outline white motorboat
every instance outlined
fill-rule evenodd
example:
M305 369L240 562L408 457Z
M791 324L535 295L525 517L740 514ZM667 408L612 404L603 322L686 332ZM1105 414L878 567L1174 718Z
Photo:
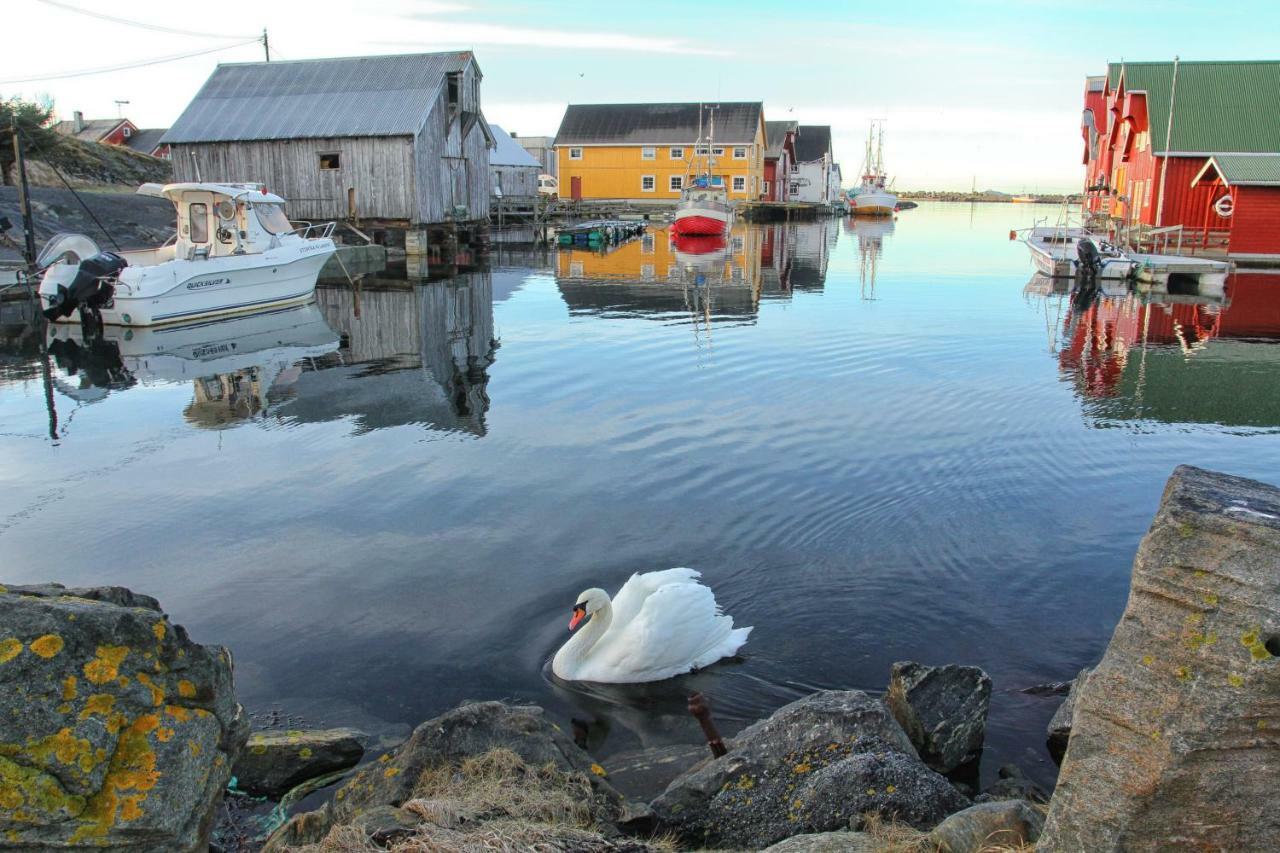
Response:
M143 184L138 194L167 198L175 205L178 233L168 244L151 250L104 252L88 237L74 234L58 234L43 249L37 264L44 272L39 291L43 313L54 323L95 318L105 325L146 326L180 323L301 303L313 298L316 278L336 247L331 237L335 224L295 227L284 214L285 201L258 184L181 183L165 185Z
M856 216L892 216L897 209L898 199L896 195L889 191L883 164L883 128L873 123L869 132L865 155L863 172L860 185L849 192L848 196L852 214Z
M1022 241L1027 245L1036 269L1048 277L1073 277L1079 274L1081 257L1096 258L1097 266L1096 278L1124 280L1130 278L1137 264L1132 258L1096 235L1080 227L1038 226L1020 231Z

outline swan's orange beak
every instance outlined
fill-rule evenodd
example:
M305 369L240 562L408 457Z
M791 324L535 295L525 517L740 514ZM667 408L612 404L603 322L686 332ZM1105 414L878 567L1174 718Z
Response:
M574 631L586 616L585 604L579 604L574 608L569 625L569 630Z

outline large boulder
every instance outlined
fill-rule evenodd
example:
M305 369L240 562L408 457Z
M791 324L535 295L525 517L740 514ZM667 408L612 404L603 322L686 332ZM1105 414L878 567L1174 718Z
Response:
M233 769L238 788L251 794L277 799L296 786L306 781L355 766L363 756L365 734L349 727L323 730L287 730L253 732Z
M950 816L932 830L921 848L942 853L980 853L987 850L1015 850L1036 842L1043 827L1044 819L1042 813L1024 801L1011 800L977 804Z
M205 647L191 641L182 627L171 623L154 599L119 588L68 589L53 585L0 587L0 836L12 847L48 850L117 847L137 853L199 850L206 846L214 814L234 762L248 735L248 725L233 695L231 656L221 647Z
M990 677L978 667L956 665L928 666L914 662L893 663L886 699L896 718L908 735L922 760L930 767L942 773L948 773L979 757L982 751L992 686Z
M802 834L790 837L766 848L762 853L882 853L884 846L869 835L856 831L833 831L831 832Z
M453 818L463 814L473 825L504 814L516 806L474 805L473 796L486 797L490 789L548 789L547 800L570 791L576 804L573 811L591 824L611 824L624 816L624 799L605 779L606 771L547 718L543 709L536 706L514 706L499 702L468 703L419 725L407 742L367 765L335 792L333 800L316 811L297 814L267 840L266 853L319 842L334 828L357 823L365 813L384 807L407 808L432 792L429 798L454 803L442 811ZM449 821L423 820L443 834L456 830ZM517 806L537 807L536 797L528 796ZM456 790L447 790L450 782L457 782Z
M883 703L860 691L823 691L792 703L734 737L727 755L700 763L676 779L651 805L661 827L677 833L688 845L760 849L793 835L842 829L861 822L863 814L874 813L926 829L969 804L946 780L919 761L907 737Z
M1257 482L1183 466L1171 476L1154 521L1136 556L1127 606L1103 658L1077 697L1070 740L1039 848L1045 851L1268 850L1280 839L1280 809L1276 808L1276 780L1280 778L1280 601L1280 490Z
M1076 701L1091 671L1091 668L1084 668L1071 683L1066 697L1056 710L1047 727L1047 748L1055 763L1060 765L1070 738Z

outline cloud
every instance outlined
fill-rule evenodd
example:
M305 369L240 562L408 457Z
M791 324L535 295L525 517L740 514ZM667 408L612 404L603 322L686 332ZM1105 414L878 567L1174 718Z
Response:
M446 21L427 15L414 14L405 17L430 23L429 28L424 28L421 37L410 40L379 41L375 43L388 47L421 49L426 46L457 47L470 47L475 45L528 47L588 51L619 51L679 55L728 56L730 52L693 44L683 39L634 35L622 32L565 30L522 27L466 21Z

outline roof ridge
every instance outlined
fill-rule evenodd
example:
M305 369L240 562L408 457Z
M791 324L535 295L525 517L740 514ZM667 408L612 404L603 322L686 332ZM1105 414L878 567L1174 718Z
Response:
M433 57L451 55L465 56L474 59L474 52L470 50L451 50L449 51L430 51L413 53L367 54L353 56L323 57L289 60L230 62L219 62L216 67L271 66L334 62L374 59L401 59L423 57Z

